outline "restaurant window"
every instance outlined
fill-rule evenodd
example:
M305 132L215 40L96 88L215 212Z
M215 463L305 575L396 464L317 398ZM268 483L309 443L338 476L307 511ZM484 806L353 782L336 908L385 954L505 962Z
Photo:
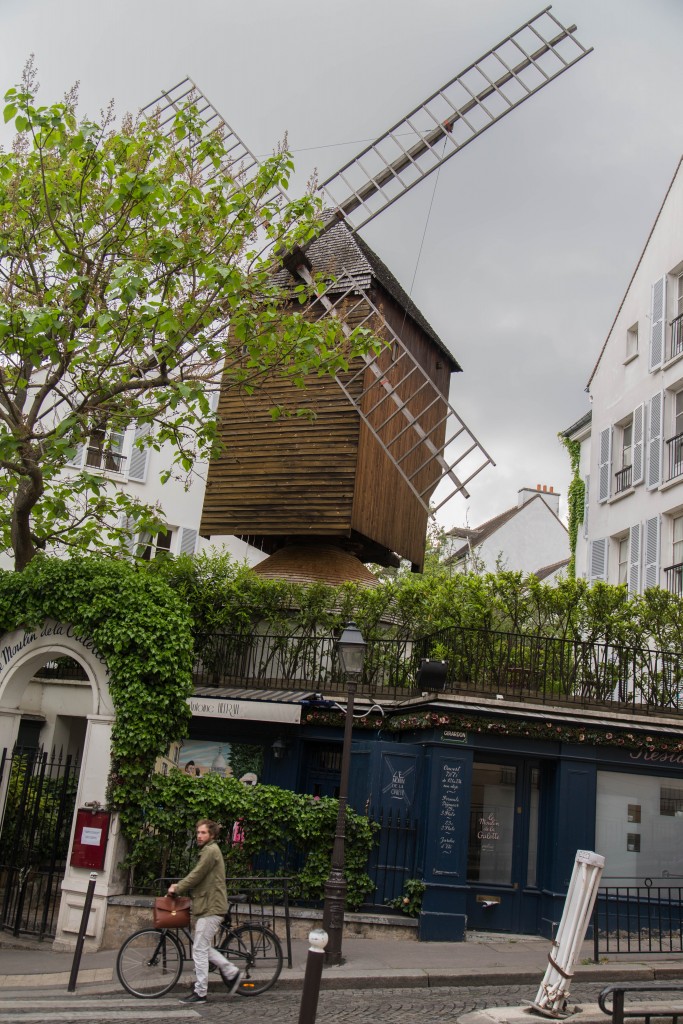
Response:
M468 854L468 880L487 883L510 884L512 880L512 862L515 798L517 771L514 766L483 763L475 763L473 773Z

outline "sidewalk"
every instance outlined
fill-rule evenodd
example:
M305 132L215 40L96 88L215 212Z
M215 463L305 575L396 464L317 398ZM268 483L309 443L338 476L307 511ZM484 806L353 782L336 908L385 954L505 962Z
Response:
M545 972L550 945L549 940L536 937L472 932L465 943L424 943L347 937L343 943L344 965L324 969L322 985L326 988L428 987L466 985L539 984ZM0 990L46 987L67 988L74 954L53 952L47 943L16 940L0 933ZM586 942L575 975L576 980L608 983L620 980L662 980L683 977L683 954L655 957L615 956L600 964L592 964L592 943ZM83 953L76 988L105 993L120 991L115 969L116 950ZM292 942L293 967L288 969L286 959L277 987L301 988L308 946L300 939Z

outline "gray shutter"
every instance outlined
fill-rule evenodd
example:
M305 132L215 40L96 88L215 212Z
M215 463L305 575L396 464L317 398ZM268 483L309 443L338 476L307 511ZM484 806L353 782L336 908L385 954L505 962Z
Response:
M584 539L588 537L589 500L590 490L590 477L588 474L585 478L584 495L583 522L583 533Z
M644 439L645 409L644 404L640 404L635 409L633 415L633 441L632 470L632 484L635 485L643 482L644 476Z
M608 427L601 431L599 437L599 471L598 502L603 503L608 500L610 496L611 472L612 427Z
M607 581L607 538L601 538L591 542L590 547L590 577L591 583L598 580Z
M652 285L651 298L650 340L649 351L649 368L651 372L661 367L664 357L665 329L666 294L666 277L662 277Z
M137 482L145 482L146 476L149 451L148 447L139 448L136 444L139 440L148 436L151 431L151 425L146 423L136 425L129 465L128 479Z
M628 578L628 589L630 594L636 594L640 592L640 548L641 528L639 523L630 528L629 535L629 555Z
M67 461L67 465L77 468L82 468L83 456L85 445L81 443L77 447L73 456Z
M183 554L194 555L197 541L197 530L189 528L182 528L180 534L179 554Z
M136 538L135 534L131 534L124 543L124 547L131 555L134 554L136 546ZM119 525L122 529L131 530L134 526L134 520L131 518L123 515L119 517Z
M654 587L659 586L659 556L660 534L660 517L657 515L645 521L644 528L644 590Z
M663 392L659 392L653 396L648 403L648 430L647 453L647 489L653 489L659 486L661 478L662 442L663 426Z

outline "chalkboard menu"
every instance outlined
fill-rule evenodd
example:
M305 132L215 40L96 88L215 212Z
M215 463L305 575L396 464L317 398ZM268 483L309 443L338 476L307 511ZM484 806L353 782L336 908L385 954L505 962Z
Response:
M463 829L462 818L462 809L465 761L448 758L443 760L439 766L436 845L434 869L435 874L459 876L460 872L456 869L459 862L463 836L467 832Z

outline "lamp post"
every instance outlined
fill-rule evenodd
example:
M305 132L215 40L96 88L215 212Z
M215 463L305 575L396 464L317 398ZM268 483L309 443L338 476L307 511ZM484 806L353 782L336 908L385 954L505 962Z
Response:
M354 701L358 678L362 672L365 654L366 644L360 631L354 623L350 622L346 626L337 644L337 649L342 669L346 678L348 695L344 730L337 819L330 871L324 890L323 927L329 937L325 953L325 965L337 965L342 963L342 942L347 884L344 872L346 810L348 799L348 788L353 721Z

